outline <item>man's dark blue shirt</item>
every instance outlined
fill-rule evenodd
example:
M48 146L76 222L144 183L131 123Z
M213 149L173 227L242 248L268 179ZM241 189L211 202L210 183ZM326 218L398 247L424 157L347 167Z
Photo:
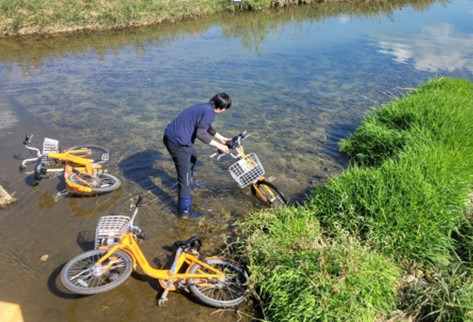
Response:
M209 103L200 104L194 105L186 109L182 112L172 121L167 126L165 132L165 136L171 141L176 144L184 146L192 146L195 140L198 127L208 130L211 126L215 118L214 106Z

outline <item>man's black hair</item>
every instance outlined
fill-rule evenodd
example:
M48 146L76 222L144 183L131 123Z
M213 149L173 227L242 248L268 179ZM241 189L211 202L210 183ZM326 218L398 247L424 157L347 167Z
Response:
M223 92L221 93L219 93L212 97L209 102L217 109L227 109L231 107L232 103L232 101L229 95Z

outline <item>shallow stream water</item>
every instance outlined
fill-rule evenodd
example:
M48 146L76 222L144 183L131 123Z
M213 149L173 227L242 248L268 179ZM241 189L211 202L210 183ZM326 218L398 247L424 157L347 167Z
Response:
M100 295L80 297L67 294L58 283L58 275L64 263L77 254L93 247L93 232L100 216L114 214L128 215L131 200L140 194L144 196L144 205L136 222L149 237L142 245L147 259L161 267L170 255L169 248L175 240L197 235L203 237L205 254L218 252L235 223L250 212L265 207L252 198L249 189L241 190L226 171L233 161L230 157L217 162L208 157L215 151L201 143L196 144L200 157L196 176L207 184L194 192L194 206L205 215L200 220L183 220L175 217L176 195L174 166L162 142L163 131L167 123L187 106L206 101L217 92L226 91L234 101L231 109L216 118L214 127L229 137L245 129L252 135L244 143L245 151L258 153L267 174L292 202L303 202L311 188L340 173L348 163L338 152L338 141L350 134L372 109L436 76L452 76L473 80L473 0L451 1L415 1L415 8L406 1L389 1L384 5L362 8L347 4L308 6L257 13L235 14L142 29L44 38L18 38L0 39L0 184L19 200L0 213L0 301L20 303L26 321L235 321L256 314L250 303L237 312L217 310L203 306L184 294L171 294L168 306L162 308L154 305L158 287L154 282L136 273L118 289ZM25 134L34 133L33 145L41 146L44 137L58 138L61 147L83 144L103 145L111 150L112 158L106 167L123 181L121 190L98 197L57 196L66 187L60 177L47 179L33 188L31 175L17 171L21 160L30 155L22 144Z

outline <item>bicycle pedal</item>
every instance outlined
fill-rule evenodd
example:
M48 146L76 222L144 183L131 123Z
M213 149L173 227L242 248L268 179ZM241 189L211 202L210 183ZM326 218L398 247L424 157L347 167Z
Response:
M267 181L270 182L274 181L276 179L275 176L271 176L267 178Z
M65 189L61 191L56 193L53 198L55 202L56 202L62 198L66 196L70 193L67 189Z
M158 306L163 307L161 306L166 306L167 304L167 300L168 302L167 298L165 299L159 299L158 302Z

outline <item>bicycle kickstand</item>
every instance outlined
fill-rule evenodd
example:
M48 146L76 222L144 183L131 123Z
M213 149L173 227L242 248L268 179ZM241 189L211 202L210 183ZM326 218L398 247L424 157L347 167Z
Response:
M167 298L169 291L168 289L165 289L160 298L158 301L158 305L161 306L165 306L167 304L168 298Z

